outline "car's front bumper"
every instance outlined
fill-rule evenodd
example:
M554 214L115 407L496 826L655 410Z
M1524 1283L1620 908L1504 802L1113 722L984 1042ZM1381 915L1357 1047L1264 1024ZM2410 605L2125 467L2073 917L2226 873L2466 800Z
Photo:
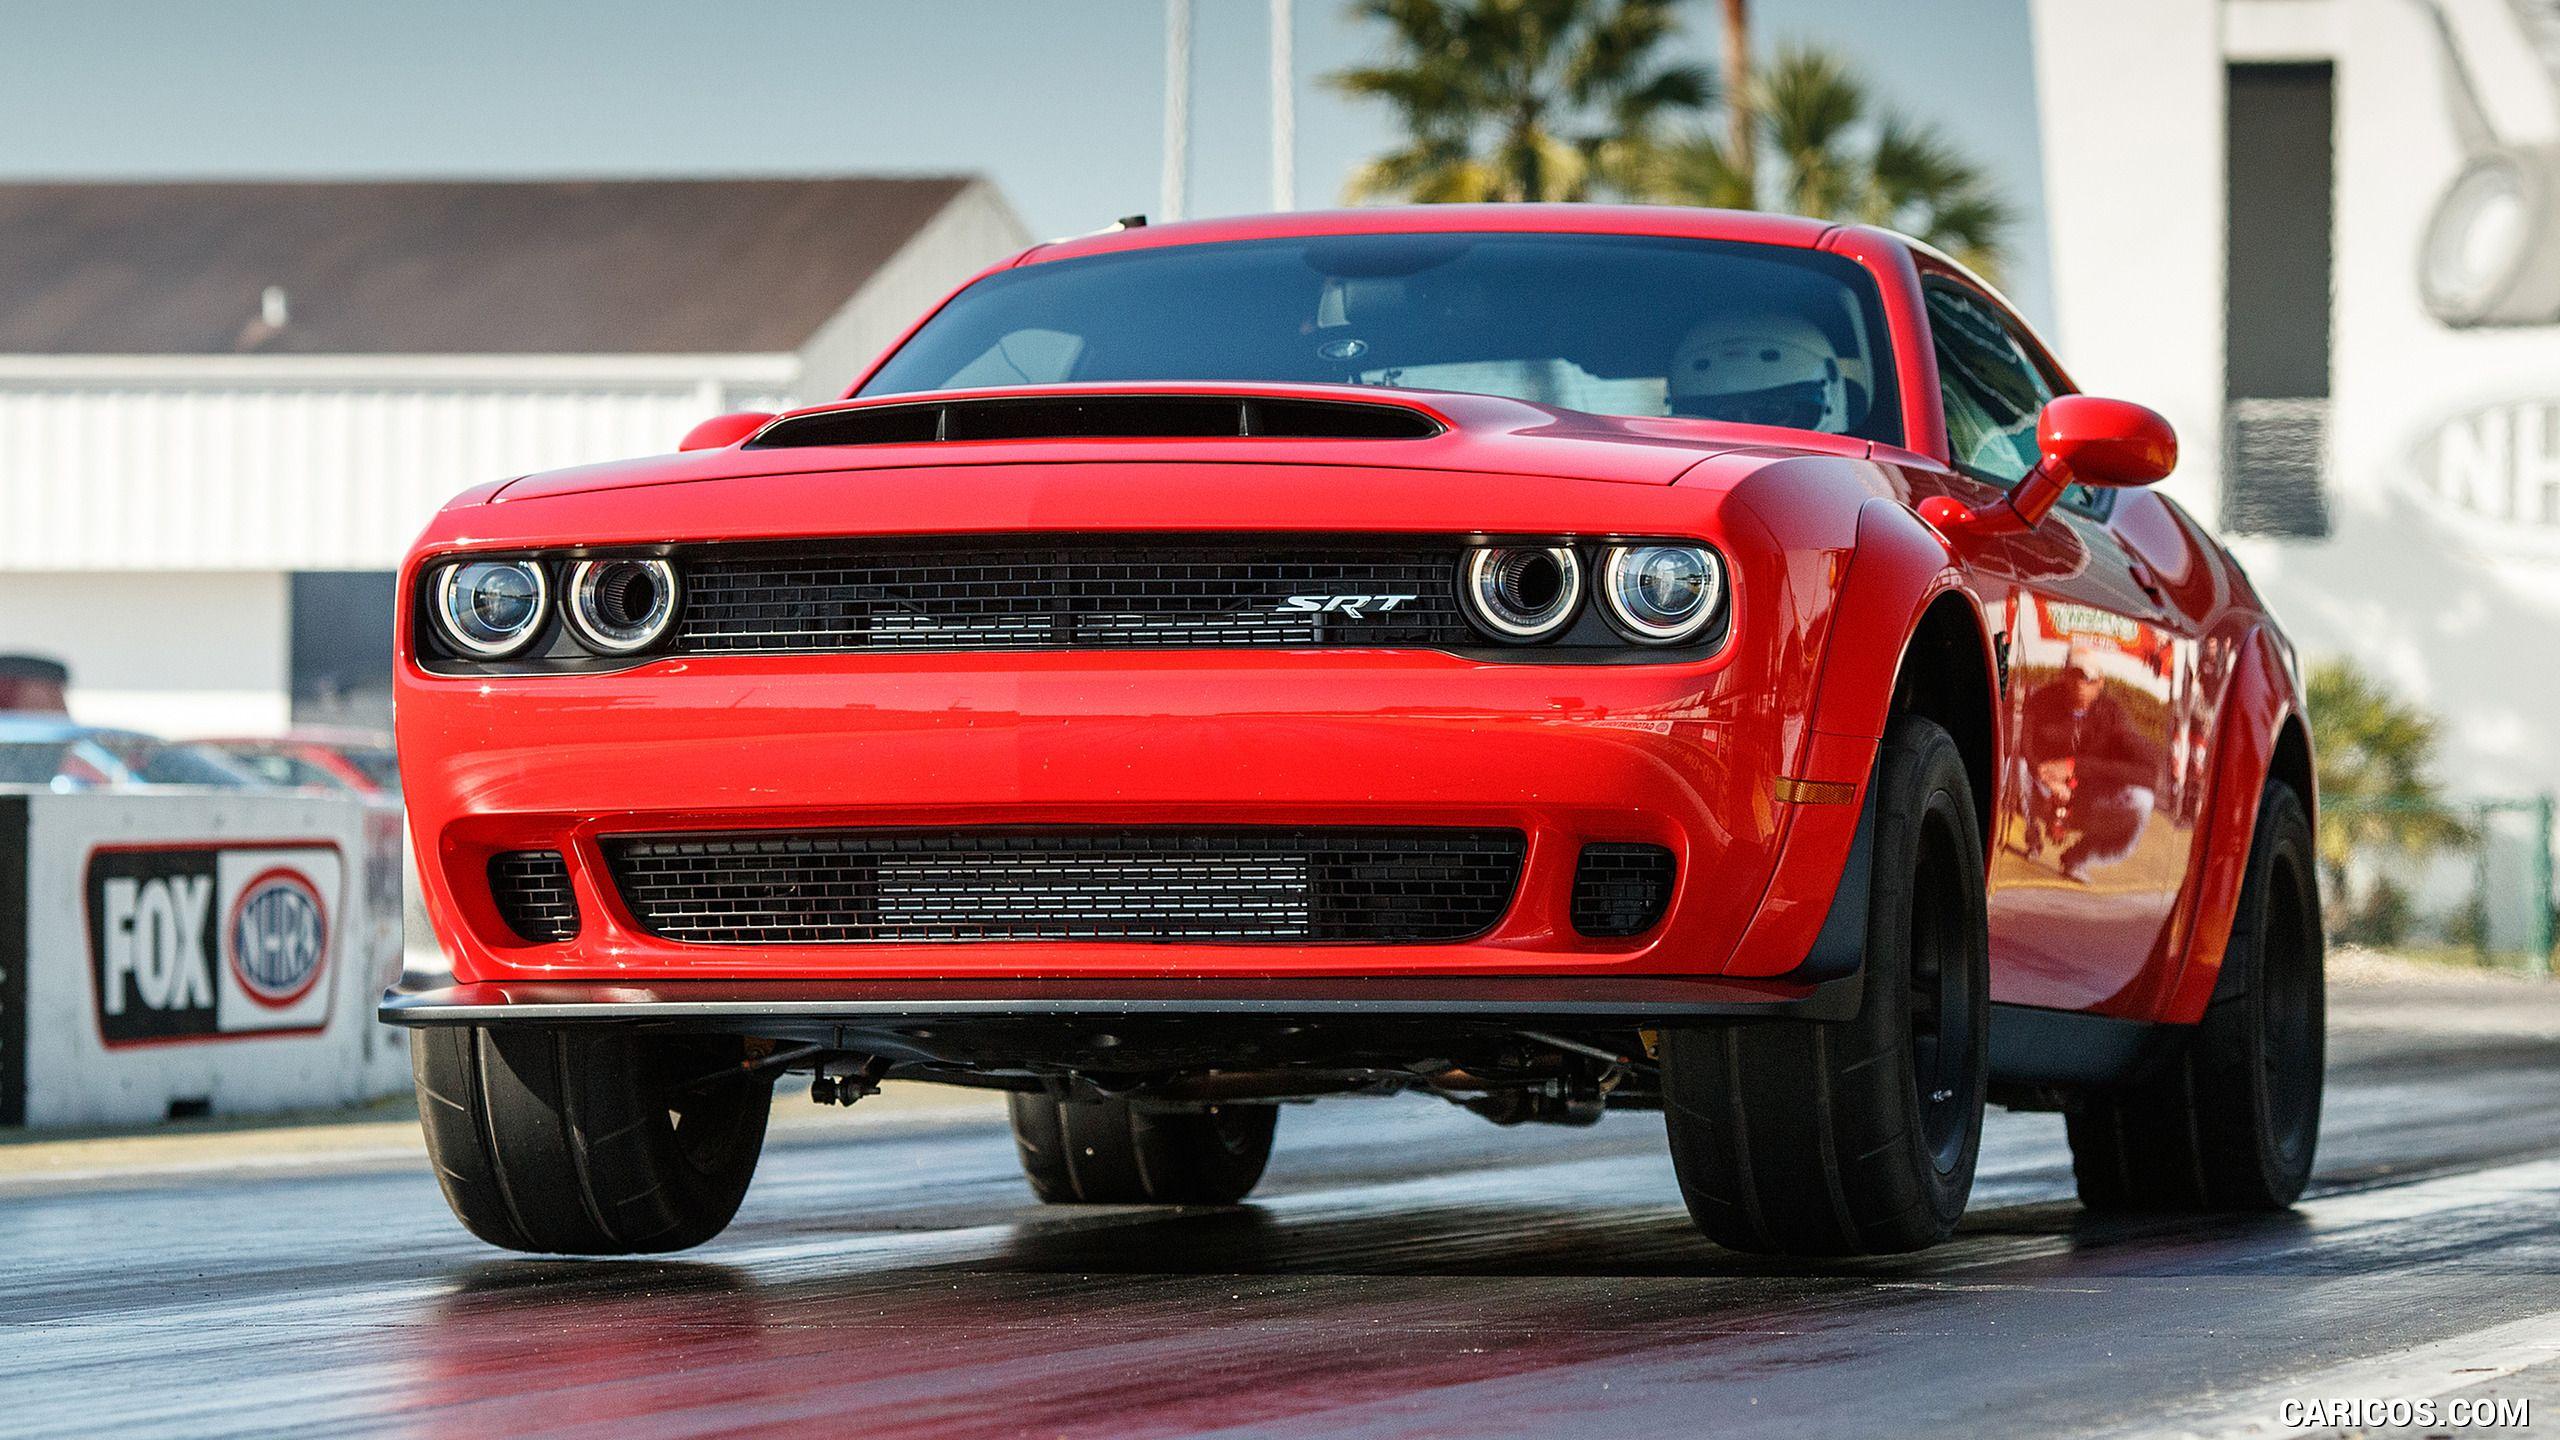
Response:
M1778 657L1737 652L1740 641L1708 662L1682 664L1526 665L1411 652L952 654L663 661L619 674L458 681L411 675L399 700L404 772L429 908L460 980L922 979L1312 975L1775 975L1803 959L1846 853L1855 805L1799 803L1783 779L1862 780L1866 754L1818 742L1792 707ZM1524 832L1528 852L1513 903L1492 930L1457 944L1318 944L1062 941L719 945L675 942L647 933L618 895L602 846L613 835L798 828L1028 826L1496 826ZM1614 841L1662 844L1677 856L1677 882L1664 920L1632 939L1588 938L1570 923L1572 875L1583 844ZM554 848L566 855L583 926L567 943L524 944L496 913L485 876L491 855Z

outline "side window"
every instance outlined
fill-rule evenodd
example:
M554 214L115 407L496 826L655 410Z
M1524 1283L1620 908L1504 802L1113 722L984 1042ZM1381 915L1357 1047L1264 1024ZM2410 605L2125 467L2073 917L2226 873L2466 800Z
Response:
M2053 396L2052 387L1996 314L1956 289L1932 287L1926 295L1940 375L1943 408L1952 460L1959 469L2004 488L2022 480L2037 462L2036 423L2043 404Z

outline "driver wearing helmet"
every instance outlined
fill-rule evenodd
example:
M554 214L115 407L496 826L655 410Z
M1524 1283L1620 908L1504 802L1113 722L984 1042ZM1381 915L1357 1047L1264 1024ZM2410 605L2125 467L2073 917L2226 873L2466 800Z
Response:
M1851 380L1832 344L1819 327L1799 315L1780 312L1747 312L1713 317L1692 327L1675 347L1667 387L1668 411L1674 415L1844 434L1850 423Z

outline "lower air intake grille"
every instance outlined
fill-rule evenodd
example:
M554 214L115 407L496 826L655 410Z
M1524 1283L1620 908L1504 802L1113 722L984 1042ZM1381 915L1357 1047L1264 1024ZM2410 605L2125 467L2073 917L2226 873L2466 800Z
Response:
M555 943L576 937L581 922L563 857L558 851L503 852L492 857L487 868L493 899L503 921L520 937L530 943Z
M1571 906L1573 926L1582 935L1599 939L1639 935L1659 922L1667 906L1675 873L1675 859L1667 848L1648 844L1606 843L1584 846L1578 861Z
M1105 940L1255 942L1428 942L1462 940L1491 929L1508 907L1521 870L1525 841L1518 831L1437 829L1131 829L1013 831L814 831L635 837L608 840L604 848L621 895L644 930L680 942L747 944L1015 940Z

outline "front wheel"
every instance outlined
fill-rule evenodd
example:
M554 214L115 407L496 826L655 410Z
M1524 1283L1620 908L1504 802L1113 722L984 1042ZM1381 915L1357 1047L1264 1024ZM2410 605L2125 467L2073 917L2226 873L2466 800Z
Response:
M1225 1104L1196 1109L1155 1108L1120 1099L1060 1099L1044 1094L1014 1094L1008 1099L1020 1163L1040 1200L1054 1204L1230 1205L1243 1199L1260 1179L1272 1149L1278 1106L1269 1104Z
M1661 1056L1666 1116L1675 1169L1692 1218L1708 1237L1729 1248L1806 1257L1909 1251L1936 1243L1952 1232L1968 1200L1979 1148L1987 1079L1988 931L1982 842L1969 777L1953 738L1934 722L1897 716L1884 740L1872 794L1874 828L1863 994L1859 1016L1847 1022L1769 1021L1664 1033Z
M771 1076L738 1073L743 1051L736 1039L638 1036L620 1029L438 1026L417 1031L412 1049L420 1117L431 1161L452 1211L477 1237L508 1249L539 1253L618 1255L679 1251L707 1241L726 1227L740 1204L760 1157L771 1101Z
M2310 820L2301 800L2286 783L2270 780L2263 794L2234 924L2214 996L2176 1063L2140 1084L2087 1096L2066 1113L2079 1195L2094 1210L2257 1211L2287 1208L2300 1196L2311 1175L2322 1099L2325 1021L2324 951Z

